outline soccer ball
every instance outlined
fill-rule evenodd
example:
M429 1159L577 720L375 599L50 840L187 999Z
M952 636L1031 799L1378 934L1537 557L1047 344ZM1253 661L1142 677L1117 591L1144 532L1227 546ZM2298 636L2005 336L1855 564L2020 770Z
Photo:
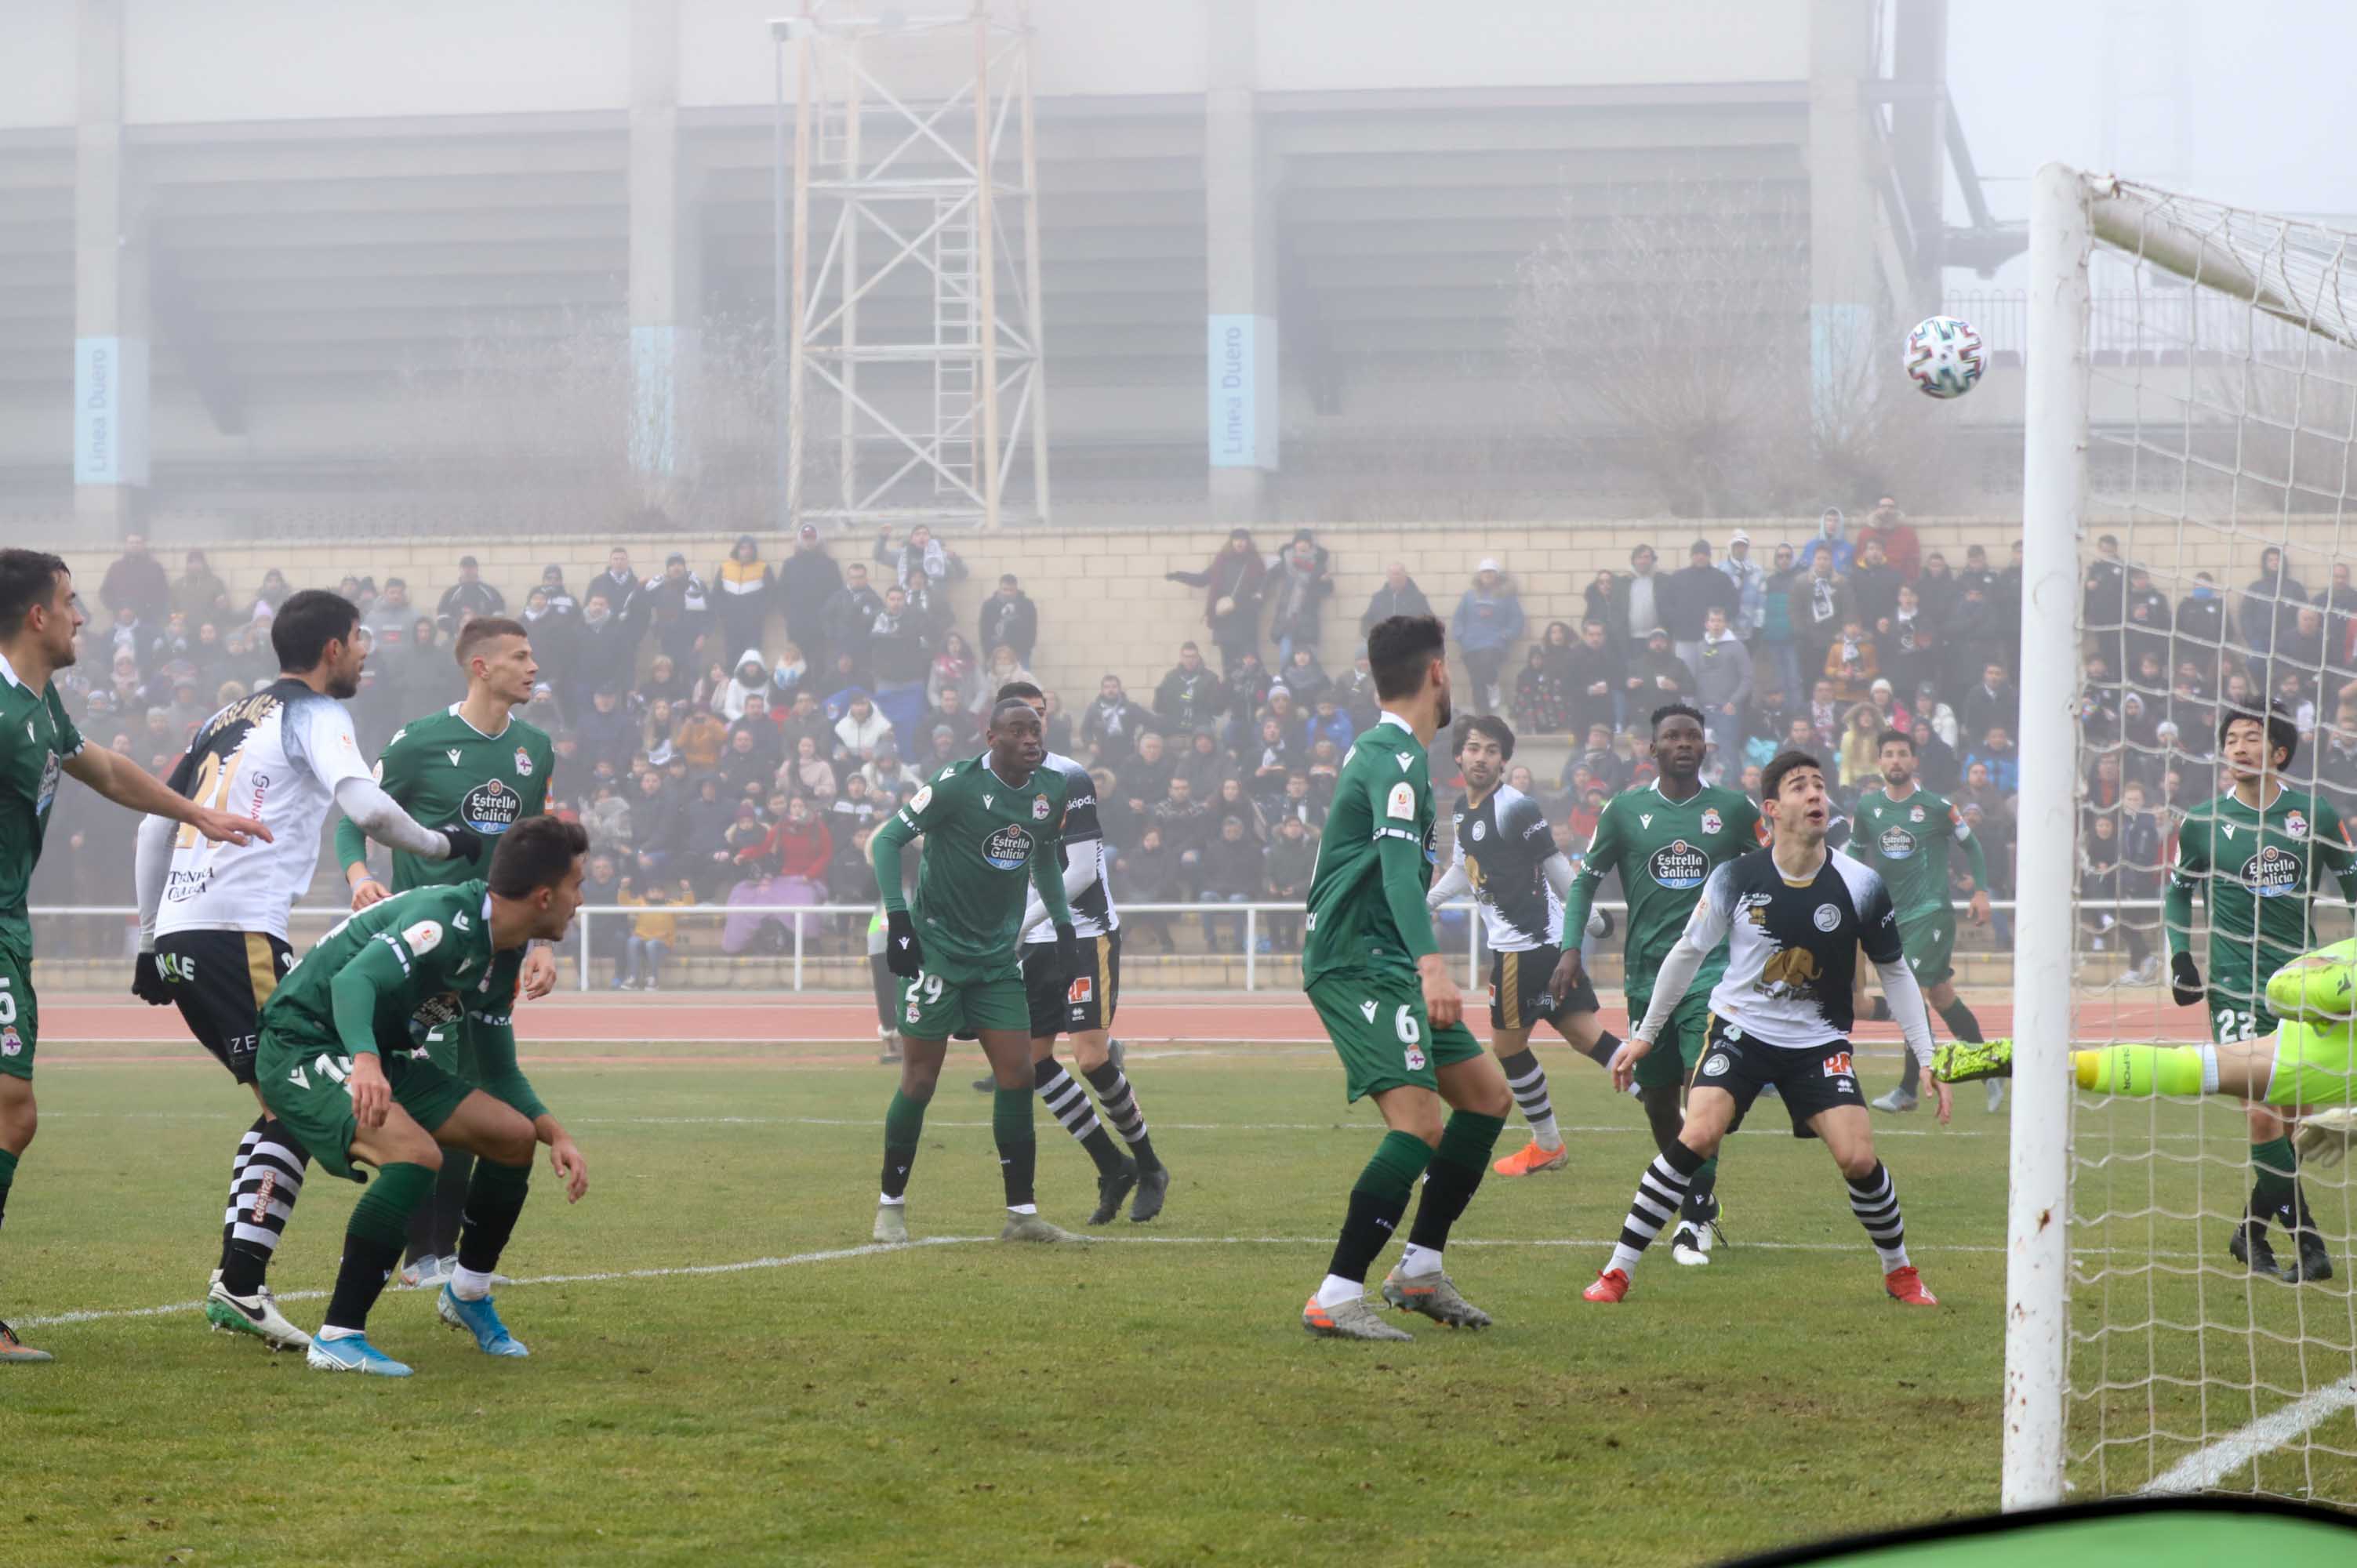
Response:
M1944 400L1963 396L1979 381L1984 367L1983 344L1978 333L1965 321L1947 316L1932 316L1920 322L1909 335L1905 362L1906 371L1925 394Z

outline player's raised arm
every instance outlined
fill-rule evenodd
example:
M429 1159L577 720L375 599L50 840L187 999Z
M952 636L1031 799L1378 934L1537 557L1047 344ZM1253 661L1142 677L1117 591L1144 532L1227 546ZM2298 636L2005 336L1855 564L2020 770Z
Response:
M349 709L332 700L302 703L297 712L289 715L285 735L289 751L327 787L346 821L339 828L339 858L345 843L341 832L346 824L388 846L427 858L480 860L483 846L480 837L463 829L434 830L420 824L377 782L362 764Z

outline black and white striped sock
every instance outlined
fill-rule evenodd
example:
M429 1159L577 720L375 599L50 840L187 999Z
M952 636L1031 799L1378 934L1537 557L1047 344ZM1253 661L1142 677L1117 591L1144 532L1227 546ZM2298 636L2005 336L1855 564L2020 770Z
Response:
M1910 1264L1904 1242L1903 1219L1892 1177L1879 1161L1865 1176L1847 1178L1851 1208L1871 1240L1886 1273Z
M1550 1150L1562 1148L1562 1142L1552 1106L1545 1072L1534 1050L1526 1047L1515 1055L1500 1060L1518 1105L1541 1147Z
M1097 1119L1086 1092L1053 1058L1035 1064L1035 1091L1059 1122L1088 1152L1101 1175L1108 1175L1120 1168L1124 1159Z
M1675 1142L1651 1162L1641 1176L1609 1267L1631 1274L1644 1251L1676 1214L1695 1172L1705 1162L1705 1157Z
M222 1283L231 1294L249 1297L259 1288L301 1189L309 1155L303 1146L275 1118L264 1117L250 1131L251 1147L245 1150L225 1219L229 1239L224 1253Z
M235 1239L235 1221L237 1214L237 1197L246 1167L264 1128L271 1119L265 1113L243 1134L233 1160L231 1193L221 1232L221 1251L218 1267L225 1273L231 1266L231 1247Z
M1125 1141L1142 1167L1150 1171L1160 1165L1151 1144L1146 1122L1123 1070L1109 1061L1084 1073L1095 1091L1103 1112Z

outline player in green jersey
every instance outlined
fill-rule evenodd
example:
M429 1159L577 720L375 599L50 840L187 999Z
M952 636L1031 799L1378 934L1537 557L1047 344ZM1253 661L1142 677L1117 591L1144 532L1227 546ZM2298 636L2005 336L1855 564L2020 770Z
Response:
M1916 779L1917 757L1912 736L1903 730L1887 729L1878 736L1878 759L1884 785L1862 792L1854 810L1846 853L1878 872L1892 895L1907 962L1928 1003L1959 1040L1976 1043L1984 1038L1977 1018L1956 993L1953 982L1955 922L1949 885L1950 846L1962 846L1974 884L1966 916L1976 926L1990 920L1987 865L1983 847L1952 802L1921 788ZM1913 1112L1919 1101L1920 1069L1912 1052L1903 1052L1902 1079L1894 1090L1870 1102L1872 1109L1890 1112ZM1991 1079L1986 1108L1994 1113L2001 1102L2003 1086Z
M1453 719L1443 628L1435 618L1397 616L1372 628L1366 650L1383 715L1353 742L1341 767L1308 890L1303 965L1305 989L1342 1062L1349 1101L1372 1096L1388 1131L1357 1179L1326 1275L1302 1308L1303 1326L1314 1336L1380 1341L1413 1337L1382 1322L1365 1297L1365 1275L1395 1230L1420 1176L1426 1184L1403 1261L1382 1282L1382 1301L1451 1326L1487 1327L1491 1317L1458 1294L1442 1262L1447 1236L1479 1188L1513 1101L1502 1071L1462 1023L1462 998L1435 940L1426 900L1435 872L1437 817L1427 763L1428 746Z
M30 973L33 950L28 894L61 776L70 776L119 805L187 824L210 840L242 845L272 836L258 822L202 805L177 793L123 755L87 741L77 732L53 683L54 673L75 663L74 638L85 623L68 568L59 556L27 550L0 549L0 1219L4 1219L15 1173L37 1130L38 1112L32 1082L38 1036L38 1005ZM36 1362L51 1358L24 1346L5 1323L0 1323L0 1362Z
M1674 702L1652 714L1652 753L1659 773L1654 783L1615 795L1599 813L1593 841L1566 900L1566 930L1582 929L1606 872L1618 872L1628 908L1624 987L1631 1022L1645 1015L1660 965L1679 941L1712 869L1761 845L1760 810L1742 792L1703 783L1699 774L1707 751L1704 717L1691 705ZM1724 942L1711 952L1652 1052L1639 1059L1635 1081L1658 1150L1667 1155L1684 1125L1684 1087L1705 1046L1710 991L1725 970L1727 953ZM1671 1252L1680 1264L1707 1264L1714 1240L1720 1239L1716 1155L1696 1172L1685 1195ZM1577 948L1566 950L1565 961L1577 976Z
M366 1338L367 1317L399 1257L410 1212L431 1193L443 1148L464 1149L477 1157L456 1270L437 1298L438 1314L494 1357L525 1356L499 1317L490 1293L494 1269L524 1206L535 1143L548 1144L552 1169L575 1202L587 1191L587 1167L579 1148L539 1100L516 1061L511 1015L527 942L561 940L579 905L587 832L578 825L544 815L512 826L498 842L488 879L420 887L372 904L331 930L287 973L263 1008L255 1072L266 1104L329 1174L350 1176L357 1163L378 1169L351 1214L334 1293L306 1359L314 1369L406 1377L410 1369L378 1351ZM423 1044L427 1034L464 1019L472 1026L479 1088L446 1070Z
M1067 789L1063 774L1047 767L1041 718L1026 702L1008 698L992 709L984 755L943 768L873 834L868 847L887 913L887 962L903 982L901 1080L887 1112L881 1196L873 1232L877 1241L907 1241L905 1197L923 1124L952 1035L964 1029L977 1034L996 1081L992 1115L1008 1214L1000 1240L1058 1242L1080 1240L1039 1216L1035 1197L1034 1076L1029 1010L1018 952L1027 892L1034 887L1052 923L1062 972L1068 980L1083 972L1058 854L1058 826L1065 814ZM913 908L902 890L902 850L920 833L925 838Z
M453 822L489 839L544 811L556 758L549 736L514 714L533 698L539 671L524 625L506 618L476 618L459 632L453 653L468 683L463 701L405 725L386 743L376 764L376 779L389 796L424 823ZM455 1269L455 1249L470 1175L468 1155L458 1151L444 1161L433 1197L414 1214L401 1287L433 1288ZM366 862L366 841L359 825L346 817L336 825L335 844L356 912L400 890L459 882L479 874L479 868L463 858L436 862L401 849L393 853L391 889L374 878ZM522 996L532 1001L550 993L557 978L553 949L531 949L522 969ZM462 1021L433 1044L446 1052L445 1065L467 1079L472 1077L472 1046Z

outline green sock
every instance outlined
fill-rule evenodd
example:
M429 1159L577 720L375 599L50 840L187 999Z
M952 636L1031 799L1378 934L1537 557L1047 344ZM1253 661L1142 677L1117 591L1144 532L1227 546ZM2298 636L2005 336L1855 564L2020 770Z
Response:
M881 1192L887 1199L897 1201L904 1197L921 1134L927 1102L912 1100L896 1088L885 1118L885 1158L881 1180Z
M1434 1164L1447 1163L1485 1172L1505 1124L1504 1120L1458 1110L1453 1111L1444 1126L1442 1139L1431 1156Z
M0 1220L4 1220L7 1197L18 1163L18 1155L0 1149Z
M1435 1149L1411 1133L1389 1130L1361 1175L1352 1190L1398 1203L1403 1209L1416 1183L1435 1157Z
M1036 1205L1034 1187L1037 1149L1033 1109L1035 1095L1030 1088L1012 1089L997 1088L993 1094L993 1135L1001 1162L1006 1205L1011 1210L1028 1210Z
M2295 1189L2297 1156L2289 1137L2280 1136L2266 1142L2255 1144L2250 1148L2255 1175L2252 1206L2254 1213L2262 1216L2274 1213L2277 1207L2289 1201Z
M348 1223L347 1237L400 1248L405 1241L410 1214L431 1195L437 1173L417 1164L395 1163L383 1166L355 1206Z

